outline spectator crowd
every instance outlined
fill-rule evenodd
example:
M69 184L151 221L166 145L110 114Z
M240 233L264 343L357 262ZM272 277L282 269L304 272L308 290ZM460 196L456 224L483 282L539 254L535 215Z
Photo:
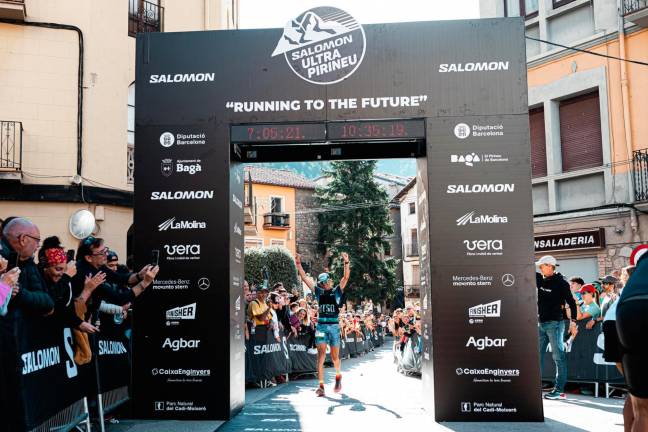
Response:
M148 265L136 272L119 263L119 258L101 238L89 236L67 251L56 236L42 238L38 226L26 218L18 217L7 217L0 227L0 405L4 414L2 419L3 431L24 431L24 411L21 394L22 361L19 355L19 341L17 335L28 320L43 320L42 325L72 328L74 339L74 361L79 365L90 363L93 355L88 335L99 332L108 325L123 325L128 336L128 314L134 299L150 287L160 268Z

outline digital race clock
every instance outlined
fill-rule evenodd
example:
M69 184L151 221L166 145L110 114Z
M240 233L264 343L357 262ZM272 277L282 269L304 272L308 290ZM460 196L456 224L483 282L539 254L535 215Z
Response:
M371 140L395 140L404 139L408 140L425 138L425 128L423 120L385 120L383 121L355 121L331 122L327 124L327 138L332 141Z
M323 123L296 123L292 124L263 124L231 125L231 142L240 143L279 142L314 142L326 140L326 125Z

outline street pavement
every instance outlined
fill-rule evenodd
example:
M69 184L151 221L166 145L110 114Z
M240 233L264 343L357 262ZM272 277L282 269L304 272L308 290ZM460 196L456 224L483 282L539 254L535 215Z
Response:
M365 430L390 431L404 430L477 432L538 431L546 432L553 431L567 432L598 431L613 432L622 431L622 400L569 395L566 401L545 401L544 406L546 421L541 423L437 423L423 410L420 396L422 388L420 379L399 374L393 362L390 347L384 347L362 357L343 361L343 390L341 394L333 394L334 369L327 369L327 395L323 398L317 398L314 393L317 383L316 379L301 379L271 388L246 391L246 405L243 411L231 421L219 426L218 432L321 432ZM123 425L108 427L108 432L167 431L192 430L214 430L218 425L214 423L194 423L190 426L178 423L159 422L137 423L123 422Z

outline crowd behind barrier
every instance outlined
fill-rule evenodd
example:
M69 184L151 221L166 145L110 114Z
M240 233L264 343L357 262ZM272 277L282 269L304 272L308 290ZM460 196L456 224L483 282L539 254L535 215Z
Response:
M47 430L69 430L85 422L87 430L95 420L103 431L104 415L128 400L131 374L130 303L152 283L159 269L149 264L136 273L119 264L118 255L109 250L102 239L90 236L82 240L76 249L65 250L56 236L42 240L37 226L27 219L11 217L1 222L0 238L0 429L4 431Z

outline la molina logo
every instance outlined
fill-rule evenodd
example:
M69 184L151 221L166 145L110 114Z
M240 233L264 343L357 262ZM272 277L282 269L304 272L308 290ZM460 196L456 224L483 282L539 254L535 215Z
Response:
M310 83L324 85L333 84L341 81L353 74L361 64L366 50L366 40L364 30L360 24L350 15L346 12L337 8L325 6L311 9L305 12L286 24L282 35L271 57L283 54L289 66L295 74Z

